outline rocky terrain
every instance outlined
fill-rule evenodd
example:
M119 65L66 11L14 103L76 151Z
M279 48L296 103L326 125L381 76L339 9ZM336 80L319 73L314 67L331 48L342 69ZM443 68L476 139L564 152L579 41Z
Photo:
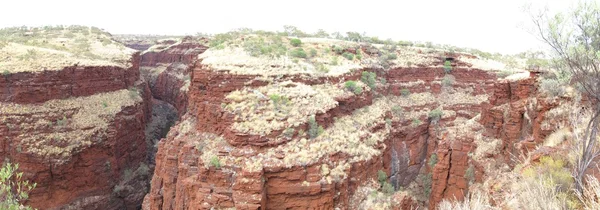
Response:
M532 167L515 160L515 156L533 154L533 163L553 150L541 149L566 121L567 107L556 98L550 97L539 88L539 80L547 74L538 70L510 69L501 63L468 53L411 46L363 43L321 38L296 38L273 33L226 33L207 38L179 37L162 39L112 35L92 27L47 27L28 29L16 28L2 29L0 43L0 157L20 165L23 176L37 184L26 204L39 209L390 209L435 209L445 200L462 200L474 191L499 192L506 173ZM566 94L560 100L571 102L574 96Z

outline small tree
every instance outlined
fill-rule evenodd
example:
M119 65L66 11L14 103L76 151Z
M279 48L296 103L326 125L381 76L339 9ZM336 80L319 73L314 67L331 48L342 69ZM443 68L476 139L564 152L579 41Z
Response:
M585 130L582 135L576 135L575 139L578 144L579 155L576 159L574 168L572 174L575 179L576 191L582 194L584 187L584 175L586 171L592 163L594 159L600 155L600 151L597 144L598 132L600 124L600 25L600 8L596 2L582 2L572 12L565 14L560 13L553 15L549 15L547 10L538 13L530 12L535 30L541 40L550 46L561 66L569 70L572 76L572 81L576 83L583 91L590 101L590 109L592 113L587 123Z
M36 183L31 183L28 181L22 181L23 172L17 172L19 165L17 164L6 163L0 170L0 209L16 210L27 209L33 209L30 207L24 206L20 203L28 199L29 192L36 187Z

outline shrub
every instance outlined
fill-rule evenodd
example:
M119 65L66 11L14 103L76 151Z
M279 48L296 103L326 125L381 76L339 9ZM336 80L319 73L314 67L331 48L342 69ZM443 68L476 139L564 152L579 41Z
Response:
M25 209L29 210L33 208L26 206L22 205L21 203L29 198L29 192L36 187L36 183L31 183L28 181L22 181L23 172L17 172L19 165L17 164L6 163L0 170L0 195L2 195L2 199L0 201L0 209L11 209L20 210Z
M347 81L345 84L345 88L350 91L351 91L357 95L359 95L361 94L363 90L362 87L361 87L357 85L356 81Z
M293 57L300 58L306 58L307 56L307 55L303 48L296 48L290 51L290 55Z
M317 137L324 132L324 128L317 123L314 115L312 116L310 116L308 121L309 127L308 133L310 138L313 139Z
M221 165L219 158L217 156L213 156L210 161L210 164L217 169L220 169Z
M564 94L564 89L563 87L558 80L554 79L543 79L540 83L540 88L542 91L550 96L554 97L556 96L560 96Z
M7 76L11 73L7 70L4 70L2 73L3 76Z
M375 89L376 87L376 73L372 72L363 71L361 77L361 81L366 84L372 89Z
M432 179L432 175L433 174L429 173L422 176L421 177L421 182L423 186L425 195L427 197L429 197L431 192Z
M283 134L286 138L291 139L293 136L295 132L296 131L292 128L288 128L284 130Z
M428 116L430 120L436 122L434 121L439 121L441 118L443 114L443 111L440 109L435 109L431 111L428 114Z
M445 75L441 82L444 87L449 87L453 85L455 81L455 80L454 76L450 75L446 74L448 75Z
M280 104L286 104L290 101L289 100L287 97L279 95L280 94L272 94L268 96L275 106L278 106Z
M390 183L387 182L383 183L382 188L382 192L387 195L392 195L395 191L394 187L390 184Z
M333 49L334 52L338 54L342 54L344 52L344 48L343 48L339 46L334 46Z
M475 180L475 171L473 165L468 165L470 166L466 169L464 177L466 178L469 183L469 184L473 184Z
M342 55L343 57L349 60L353 60L354 58L354 54L348 53L349 52L344 52Z
M383 183L387 182L387 175L384 171L380 170L379 169L377 173L378 177L378 181L382 186L383 184Z
M445 73L449 74L450 72L451 74L452 69L451 62L447 60L447 61L444 62L444 69Z
M315 57L317 54L317 50L313 48L311 48L309 52L310 57Z
M330 71L329 70L328 67L321 63L317 63L315 67L316 67L316 71L317 69L318 71L326 73Z
M358 49L356 52L356 57L355 55L356 59L361 60L362 59L362 55L360 51Z
M140 94L137 88L136 87L132 87L128 89L130 98L133 99L135 99L139 97L140 95Z
M415 119L412 120L412 124L413 126L417 126L421 124L422 123L421 120L415 118Z
M295 47L299 47L302 43L300 39L294 38L290 40L290 44Z
M410 95L410 90L405 88L400 91L402 96L406 97Z
M430 157L429 161L428 163L431 168L432 168L436 165L438 161L438 157L436 153L433 153Z
M390 53L386 55L386 59L389 60L394 60L398 58L396 54L394 53Z
M389 118L385 118L385 122L387 126L391 126L392 124L392 120Z
M402 115L403 111L402 107L401 107L397 105L396 105L392 107L391 110L394 116L396 117L400 117Z

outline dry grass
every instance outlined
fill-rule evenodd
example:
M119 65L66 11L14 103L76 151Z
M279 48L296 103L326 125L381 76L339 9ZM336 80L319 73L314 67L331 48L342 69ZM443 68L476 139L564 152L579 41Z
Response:
M246 88L232 92L225 97L232 102L225 105L224 109L236 115L235 122L232 128L238 132L259 135L265 135L275 130L280 130L285 128L298 126L307 122L309 116L325 112L338 106L337 98L346 98L355 95L350 91L345 89L343 83L337 84L327 84L310 86L290 81L272 84L254 89L250 88ZM361 82L357 82L358 85L368 90L368 87Z
M443 200L438 206L438 210L498 210L501 208L493 207L490 203L489 198L487 194L483 193L473 193L465 197L463 201L457 202L451 202L447 200Z
M74 26L65 28L55 27L33 28L29 29L11 28L0 29L0 69L11 73L22 72L52 70L62 70L64 67L76 65L85 66L117 66L126 68L131 66L130 59L135 50L130 49L113 40L110 34L93 27L85 27Z
M86 97L80 97L61 100L51 100L42 104L32 105L25 105L10 103L0 103L0 122L5 123L10 128L17 129L20 134L17 138L22 142L25 151L40 155L61 155L65 157L71 156L73 152L82 147L88 146L95 142L102 141L106 135L106 131L114 116L121 111L123 107L132 106L142 101L138 93L134 94L133 90L121 90L112 92L98 94Z

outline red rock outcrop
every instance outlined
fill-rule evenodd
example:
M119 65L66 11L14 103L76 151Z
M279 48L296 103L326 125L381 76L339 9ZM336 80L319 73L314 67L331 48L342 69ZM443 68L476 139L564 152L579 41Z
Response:
M38 103L47 101L53 99L63 99L71 97L75 97L88 96L97 93L113 91L127 88L132 86L139 78L139 54L135 54L130 62L132 66L126 69L114 66L73 66L58 70L35 72L22 72L5 75L0 78L0 102L23 103Z
M68 67L59 71L46 71L38 73L18 73L7 75L0 80L2 98L0 112L0 157L13 163L18 163L25 179L37 183L37 187L30 193L27 205L40 209L137 209L146 191L149 169L143 165L147 162L144 129L150 113L150 93L147 83L139 82L139 72L138 68L139 56L135 54L130 68L84 66ZM97 98L104 94L114 95L119 91L120 96L132 101L123 106L113 107L113 101L88 101L80 105L76 100L80 97ZM90 122L85 116L95 114L90 105L99 107L96 109L116 110L114 115L110 114L102 115L98 121L106 121L105 127ZM116 189L117 185L131 191L125 194L118 194L124 189ZM19 107L32 107L22 112ZM63 107L50 104L67 104Z

